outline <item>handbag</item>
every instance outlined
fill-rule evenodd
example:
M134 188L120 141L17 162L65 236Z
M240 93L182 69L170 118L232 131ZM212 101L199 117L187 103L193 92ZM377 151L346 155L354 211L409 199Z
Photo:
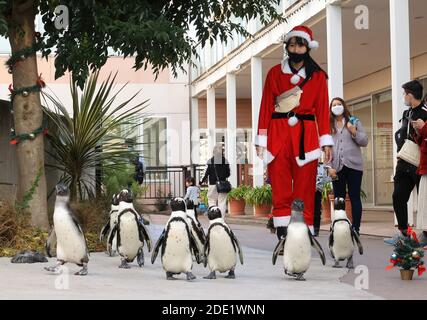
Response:
M218 193L227 193L231 191L232 187L230 182L226 180L222 181L220 181L218 176L217 173L215 164L213 164L216 177L217 181L216 182L216 188Z
M420 149L418 145L414 142L408 138L409 136L409 131L410 125L408 120L408 125L407 136L403 145L397 155L398 158L403 160L417 167L419 166L420 162Z
M285 113L289 112L300 105L300 101L302 93L303 93L302 89L304 86L311 78L307 78L303 80L303 82L298 86L296 86L289 90L276 97L275 106L275 110L276 112Z

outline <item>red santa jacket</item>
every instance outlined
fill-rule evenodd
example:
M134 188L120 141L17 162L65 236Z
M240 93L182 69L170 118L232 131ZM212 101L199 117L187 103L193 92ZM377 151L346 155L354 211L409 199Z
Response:
M417 138L417 141L420 146L420 164L417 171L417 174L422 175L423 175L427 174L427 121L421 130L420 129L420 134Z
M272 115L275 109L276 98L286 91L291 89L296 86L290 82L293 75L287 59L275 66L269 71L265 82L260 109L258 124L258 133L255 139L255 145L266 147L267 151L264 157L264 161L268 163L272 161L286 144L292 143L294 154L298 165L302 166L310 162L318 159L321 155L321 147L334 145L330 130L330 117L327 81L325 73L318 71L314 72L311 78L303 87L300 101L300 105L292 110L295 113L304 115L309 114L315 116L316 121L308 121L304 120L304 142L305 160L299 159L299 149L301 130L301 119L295 126L291 127L288 123L288 119L278 119L272 120ZM300 85L306 76L304 67L298 73L300 80L296 85ZM288 133L284 137L284 132Z

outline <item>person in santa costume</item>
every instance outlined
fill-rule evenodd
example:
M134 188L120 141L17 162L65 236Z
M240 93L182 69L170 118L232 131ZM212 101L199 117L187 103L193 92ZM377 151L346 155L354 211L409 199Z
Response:
M330 122L327 80L327 75L315 61L310 57L310 51L318 47L318 42L314 41L311 29L305 26L297 26L287 33L284 39L284 47L287 57L279 64L275 66L268 72L264 87L258 122L258 132L254 143L257 149L257 153L268 165L268 174L272 188L273 212L273 221L279 239L286 236L286 230L290 220L292 201L300 198L304 203L304 220L313 232L314 212L314 196L316 189L316 177L318 160L324 150L324 163L331 162L333 141L330 131Z

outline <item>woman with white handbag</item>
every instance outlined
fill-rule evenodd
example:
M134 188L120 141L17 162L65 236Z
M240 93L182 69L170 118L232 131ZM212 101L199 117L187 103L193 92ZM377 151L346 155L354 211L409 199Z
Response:
M422 102L423 87L420 82L415 80L404 84L402 87L404 90L404 104L409 108L404 112L401 120L402 126L395 134L395 138L398 151L398 159L394 179L393 206L398 223L399 234L393 238L385 241L387 244L394 245L402 236L407 237L408 221L408 215L407 204L414 187L419 187L420 177L417 173L417 169L419 164L419 148L416 142L416 132L411 123L419 119L427 121L427 109Z

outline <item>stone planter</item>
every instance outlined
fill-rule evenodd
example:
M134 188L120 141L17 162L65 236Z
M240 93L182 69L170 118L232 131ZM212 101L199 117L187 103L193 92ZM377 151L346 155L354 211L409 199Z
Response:
M232 216L244 215L245 213L245 206L246 204L244 199L240 200L233 199L229 199L229 214Z
M265 205L254 205L254 213L255 217L269 217L267 216L271 213L272 205L268 204L263 204Z

